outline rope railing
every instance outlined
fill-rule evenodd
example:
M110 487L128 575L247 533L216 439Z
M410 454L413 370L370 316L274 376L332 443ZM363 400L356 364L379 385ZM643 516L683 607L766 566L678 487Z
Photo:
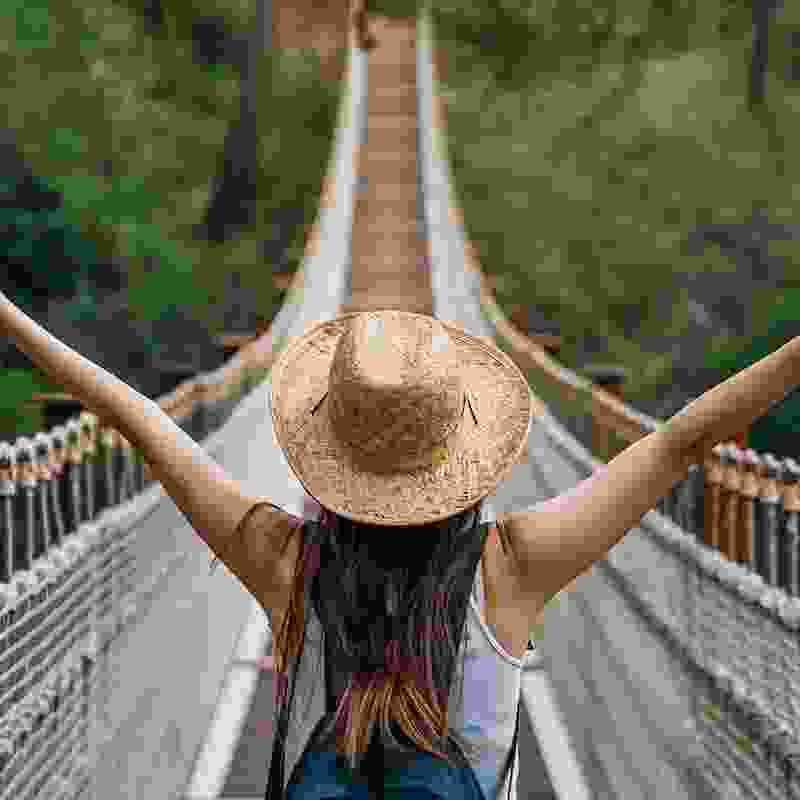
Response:
M186 552L165 552L149 566L150 579L133 581L138 568L132 541L139 529L102 520L105 511L118 509L150 487L153 479L139 452L115 429L102 426L95 415L86 410L66 424L11 443L0 442L0 544L0 798L39 797L43 786L62 782L62 797L76 797L88 784L92 760L88 751L93 667L99 657L125 629L146 614L154 596L186 558ZM274 331L238 352L221 370L186 381L156 402L196 440L203 440L226 424L238 399L255 387L273 360ZM60 742L62 755L53 752L53 742ZM295 277L295 286L302 281L302 268Z

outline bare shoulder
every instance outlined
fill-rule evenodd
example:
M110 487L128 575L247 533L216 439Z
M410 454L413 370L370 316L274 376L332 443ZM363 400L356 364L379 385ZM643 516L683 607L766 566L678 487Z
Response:
M504 514L501 519L504 533L504 545L508 552L508 559L521 595L544 606L545 600L565 587L559 572L548 552L558 538L563 519L552 516L544 516L537 505L531 507L520 509Z
M498 586L502 581L508 588L508 593L514 606L525 616L526 624L525 632L527 641L527 633L533 623L537 621L549 595L542 583L524 564L519 555L521 551L519 543L522 536L521 527L531 524L525 520L520 512L507 512L497 514L497 546L488 550L490 564L498 578Z
M294 572L301 546L301 528L294 517L270 505L265 500L254 503L240 523L238 535L235 539L235 552L224 561L273 620L280 618L288 603Z
M686 472L689 456L676 447L672 439L659 430L641 438L572 487L552 497L540 501L530 507L507 515L509 536L522 582L530 587L542 588L548 595L561 592L598 560L606 557L611 547L620 541L631 528L639 525L642 519Z
M507 564L507 569L511 570L515 576L521 577L523 573L522 565L525 561L522 556L526 548L521 544L530 537L533 525L533 519L528 509L508 512L498 512L497 517L497 524L498 538L502 548L503 561Z

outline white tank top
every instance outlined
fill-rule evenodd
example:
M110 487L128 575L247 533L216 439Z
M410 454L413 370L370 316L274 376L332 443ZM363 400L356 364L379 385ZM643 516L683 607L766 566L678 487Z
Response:
M449 697L448 718L450 726L472 745L475 752L467 754L486 800L500 800L509 796L515 800L518 774L518 747L511 753L521 687L522 660L510 655L497 640L486 621L484 588L482 578L482 560L479 560L467 611L464 638L461 645ZM286 744L285 789L310 737L326 709L324 652L321 627L315 611L311 607L303 654L299 668ZM490 504L485 501L480 521L494 524L495 516Z

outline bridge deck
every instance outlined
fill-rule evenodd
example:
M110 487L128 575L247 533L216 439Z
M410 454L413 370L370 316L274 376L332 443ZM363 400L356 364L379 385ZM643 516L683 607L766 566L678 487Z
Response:
M379 18L370 25L378 46L367 55L367 114L366 137L359 154L358 165L361 188L356 197L353 217L350 296L342 311L355 311L380 308L396 308L428 314L433 314L432 290L429 271L426 267L427 245L417 228L418 208L417 96L416 75L416 24L412 21Z
M373 19L371 29L377 40L377 47L368 53L367 135L357 161L361 188L356 197L353 224L350 300L340 310L351 311L381 308L394 308L433 314L432 288L428 266L428 244L418 233L419 200L418 185L416 57L416 25L405 20ZM226 799L263 797L268 775L273 736L273 671L260 669L255 689L234 750L220 797ZM555 800L555 794L527 713L520 714L520 771L517 789L520 800ZM261 655L270 657L271 638L262 646ZM259 669L256 665L244 664L234 668L245 671Z

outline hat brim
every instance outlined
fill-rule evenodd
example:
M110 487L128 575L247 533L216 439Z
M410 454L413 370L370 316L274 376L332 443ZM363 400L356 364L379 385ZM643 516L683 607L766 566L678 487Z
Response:
M273 366L271 376L271 410L275 435L289 465L306 492L326 508L351 521L384 526L410 526L437 522L475 505L507 477L523 452L533 416L530 386L513 360L498 348L450 324L441 322L455 348L464 383L477 418L477 426L468 411L458 435L430 459L432 463L409 472L374 472L354 462L352 451L336 437L330 420L327 401L321 402L328 390L329 372L338 341L353 317L365 312L352 312L318 324L289 344Z

